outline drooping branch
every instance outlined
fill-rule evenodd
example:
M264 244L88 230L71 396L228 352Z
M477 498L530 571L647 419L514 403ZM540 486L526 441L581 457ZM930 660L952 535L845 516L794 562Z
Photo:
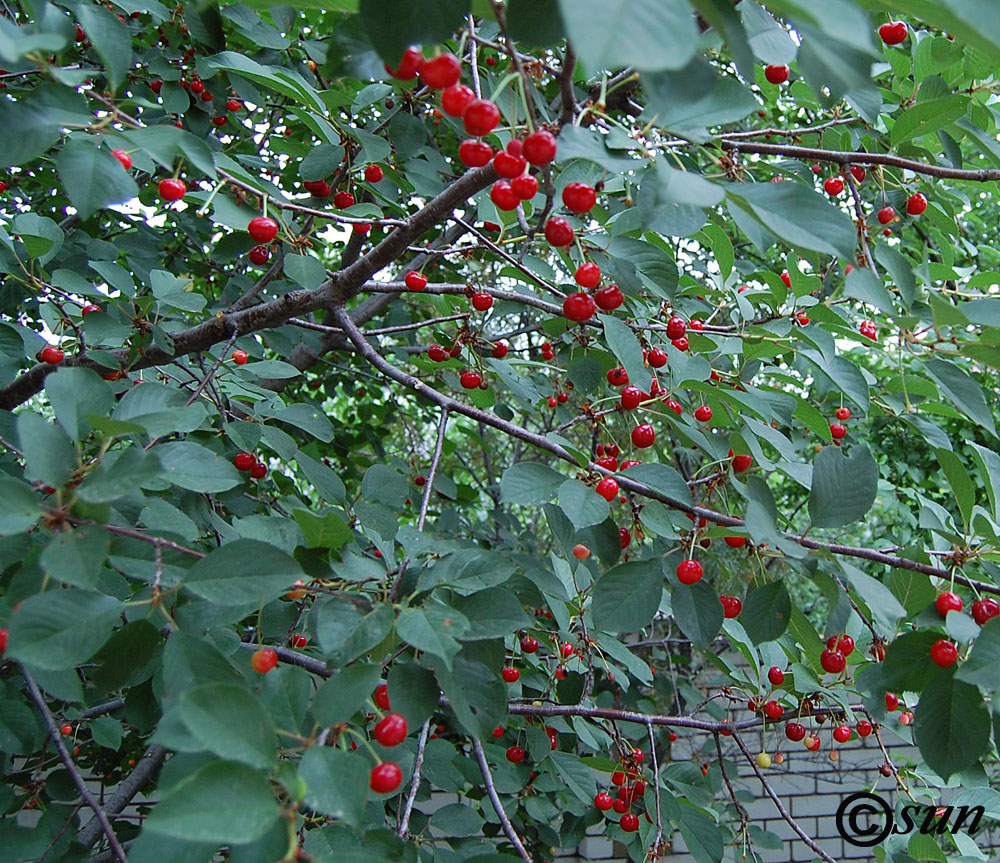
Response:
M396 834L403 838L407 836L410 818L421 780L422 768L430 724L430 718L423 723L420 731L410 788L403 808L400 813L400 817Z
M525 863L533 863L530 855L525 848L504 809L496 789L488 762L481 743L478 738L472 737L472 744L480 768L487 793L505 834Z

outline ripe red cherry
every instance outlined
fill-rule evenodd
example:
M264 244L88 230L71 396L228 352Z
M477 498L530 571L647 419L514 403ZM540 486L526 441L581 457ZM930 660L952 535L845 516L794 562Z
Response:
M827 673L839 673L843 671L846 665L846 661L844 656L841 652L836 650L826 649L821 653L820 660L821 666Z
M713 415L712 409L706 405L702 405L695 410L694 415L697 420L701 422L707 422L711 420Z
M160 197L167 201L175 201L183 198L187 190L187 186L182 180L174 178L169 178L160 181L158 185L158 189Z
M446 52L436 57L422 62L418 70L421 81L427 86L433 89L444 89L457 83L461 76L461 62L453 55Z
M724 538L725 543L731 548L740 548L746 546L746 538L741 536L728 536Z
M254 465L251 467L250 476L254 479L263 479L267 474L267 466L262 462L256 461Z
M564 205L573 212L582 214L591 210L596 205L596 190L591 186L582 182L571 182L563 189L562 198Z
M256 458L253 454L246 452L242 452L233 458L233 462L236 468L241 471L250 471L256 462Z
M844 438L847 432L846 427L838 423L829 425L830 432L833 439L838 440Z
M386 711L390 710L390 706L387 685L385 684L379 684L374 691L374 700L377 707Z
M594 288L600 283L602 272L597 264L590 262L585 262L579 266L575 272L574 277L577 284L585 288ZM600 308L604 308L603 303Z
M402 772L398 765L392 762L385 762L372 769L370 776L370 789L376 793L384 794L393 792L399 787L402 781Z
M850 739L851 731L847 725L841 725L834 728L833 733L833 738L839 743L845 743Z
M831 196L837 196L844 190L844 182L842 178L838 177L830 177L825 181L824 186L825 191Z
M509 347L506 343L498 343L493 346L491 353L494 358L498 359L502 359L508 354Z
M855 641L850 635L842 634L842 635L828 639L827 646L830 649L839 651L845 657L849 656L855 649Z
M81 317L86 318L90 313L94 312L98 312L102 311L101 306L94 304L86 304L81 310Z
M611 311L621 306L624 301L624 295L617 284L611 284L597 290L593 296L598 306L605 311Z
M523 174L527 166L527 160L521 155L515 155L506 150L500 150L493 156L493 167L498 176L505 178L512 179L518 177Z
M382 167L376 164L374 164L366 167L364 172L365 180L371 183L379 183L384 177L384 173Z
M742 611L742 601L737 597L725 595L719 597L723 607L724 618L735 618L739 616Z
M256 217L250 220L247 230L253 240L258 243L269 243L276 237L278 230L278 224L274 219L267 217Z
M500 210L507 211L515 210L519 204L521 200L514 191L510 183L506 180L498 180L491 188L490 196L491 200Z
M764 71L765 77L769 83L777 85L783 83L788 80L789 74L789 67L786 65L767 65Z
M150 89L156 94L160 94L163 84L163 80L157 79L150 83Z
M433 362L444 362L449 358L450 354L440 345L435 344L428 347L427 355Z
M4 654L6 649L8 634L8 629L2 628L0 631L0 657Z
M975 622L981 626L985 624L989 619L1000 615L1000 602L991 597L984 597L974 602L972 606L972 615Z
M669 399L664 402L667 407L675 412L679 416L681 416L683 409L681 404L675 400Z
M866 177L866 169L860 166L852 165L850 169L853 176L858 183L860 183L864 181Z
M638 448L647 448L653 445L655 438L655 431L651 425L647 423L643 423L633 429L631 435L631 439L634 446Z
M877 219L881 224L885 225L893 221L896 215L894 208L890 206L886 206L877 211Z
M859 737L865 738L871 734L873 730L872 724L867 720L862 720L857 723L856 728Z
M251 666L256 673L265 674L275 668L278 663L278 655L272 648L264 648L255 651L251 658Z
M564 658L568 658L572 656L574 652L574 648L572 644L567 642L562 645L561 649L561 653Z
M303 186L313 197L322 198L329 197L331 190L330 184L325 180L315 180L313 181L304 181Z
M442 108L446 114L456 117L461 117L465 110L476 98L474 91L466 85L457 83L444 89L441 98Z
M654 348L648 352L646 358L650 366L654 368L660 368L666 365L668 358L666 352L660 348Z
M943 592L936 597L936 606L938 611L942 616L946 616L949 611L961 611L963 607L963 601L959 596L952 592Z
M626 385L621 392L621 406L626 410L633 410L637 408L643 399L644 394L638 387L631 385Z
M764 712L767 717L773 720L776 720L781 718L783 714L783 708L777 701L771 700L764 705Z
M475 292L472 296L471 301L474 309L478 311L485 311L491 308L493 304L493 298L489 293L483 292Z
M296 633L291 636L290 642L293 647L300 648L304 648L308 643L308 638L304 634Z
M815 751L819 749L821 745L821 739L818 735L812 734L805 739L805 745L808 750Z
M510 683L516 682L520 676L519 670L510 666L507 666L502 669L502 677L505 682Z
M638 830L639 824L638 817L633 813L629 812L625 812L621 817L619 824L621 828L624 832L634 832Z
M511 189L518 198L523 201L532 199L538 192L539 186L538 181L533 175L527 174L523 174L514 178L511 182Z
M666 335L670 340L678 339L685 335L687 329L687 325L681 317L674 316L669 319L666 329Z
M121 149L112 149L112 154L121 164L125 170L130 170L133 165L132 157L125 151Z
M850 409L842 406L836 410L835 415L837 419L843 421L849 419L851 415Z
M229 112L236 112L240 110L243 106L241 102L235 99L231 98L226 101L226 107Z
M617 482L614 478L606 477L599 481L596 487L597 493L608 501L613 501L618 494L619 487Z
M467 106L462 116L464 128L468 134L479 137L486 135L492 132L500 122L500 111L494 103L485 99L476 99Z
M910 215L920 215L927 209L927 199L922 193L915 193L907 200L907 213Z
M227 123L227 117L224 115L213 116L212 121L215 126L220 127Z
M525 751L520 746L514 745L506 749L506 757L509 762L514 763L518 763L522 762L525 756Z
M482 382L481 376L478 372L472 371L464 371L460 377L460 383L463 388L471 390L478 388Z
M678 580L683 584L688 585L694 584L702 578L703 574L703 567L698 561L691 559L687 559L680 562L677 567L676 572Z
M876 340L877 334L876 324L870 320L864 320L859 327L860 334L872 340Z
M785 736L790 740L794 742L801 741L805 736L806 730L804 726L795 722L791 722L786 725L785 732Z
M425 275L416 271L408 271L404 277L404 281L408 289L412 291L422 291L426 286L428 281Z
M613 386L623 386L629 383L628 375L624 368L620 367L615 367L607 372L607 381Z
M689 339L685 336L680 336L682 337L672 340L672 345L680 351L687 351L689 347Z
M556 140L552 133L546 130L538 130L527 136L523 141L522 153L529 163L536 166L542 166L548 164L555 158L556 150Z
M546 224L544 232L546 239L552 246L559 247L569 246L573 242L574 236L574 232L568 221L561 217L556 216L549 219Z
M902 43L906 39L907 33L907 25L902 21L883 23L878 29L879 36L886 45L894 45Z
M419 68L424 61L424 58L419 48L415 46L410 46L405 51L398 66L394 69L385 64L386 71L393 77L399 80L411 80L415 79Z
M930 654L933 662L942 667L948 667L952 665L957 661L958 655L956 646L952 643L944 639L940 639L932 646Z
M606 792L599 792L594 799L594 803L596 808L602 811L606 811L611 809L614 801L610 794Z
M526 653L533 654L538 650L539 644L538 640L535 637L528 635L521 638L520 644L522 651Z
M60 364L64 359L64 352L60 349L53 346L47 346L38 353L38 359L42 362L53 365Z
M398 713L390 713L377 724L374 729L374 737L381 745L389 747L398 745L406 738L408 731L406 719Z
M459 145L458 152L459 157L463 164L469 167L482 167L488 164L493 157L493 151L491 146L485 142L473 139L466 139Z
M746 455L733 455L733 451L730 449L730 455L732 466L735 472L743 472L749 469L753 461L752 456Z
M334 196L334 206L338 209L347 209L355 204L355 198L353 194L347 191L339 191Z
M190 91L195 94L200 94L204 92L205 88L204 83L200 79L196 78L190 83Z
M232 359L236 365L244 365L248 360L248 353L242 349L233 350Z
M785 679L785 675L782 669L777 666L772 666L768 672L768 679L771 684L775 686L779 686L783 684Z
M885 692L885 704L888 712L894 712L898 707L899 703L899 699L897 695L890 692Z
M786 287L791 288L791 279L789 273L784 270L780 276L781 280L785 285Z
M624 527L620 527L619 530L620 548L624 549L628 547L631 541L631 534L628 528Z
M248 255L248 257L251 263L258 266L266 264L270 258L270 252L265 246L259 245L251 249Z
M594 313L595 309L595 301L591 296L583 292L577 292L566 297L563 303L563 313L565 317L574 322L583 322L590 319Z

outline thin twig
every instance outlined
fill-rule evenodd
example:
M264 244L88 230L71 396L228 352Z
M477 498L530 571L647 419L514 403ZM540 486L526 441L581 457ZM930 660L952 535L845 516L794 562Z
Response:
M477 47L474 17L471 11L468 16L469 46L470 65L476 98L481 98L481 86L479 72L477 55L478 51Z
M661 801L659 779L659 769L652 723L646 725L653 775L653 785L655 801L657 836L652 845L652 851L654 858L659 856L660 848L663 838L663 832L661 808Z
M478 738L472 737L472 743L480 768L488 795L505 834L525 863L533 863L532 859L515 830L500 801L482 745Z
M860 244L868 267L878 279L879 275L870 248L868 233L868 224L865 216L859 191L851 170L844 170L843 173L848 182L857 219L857 230Z
M430 718L423 723L419 736L411 784L403 809L401 810L397 833L401 838L406 838L408 831L410 818L421 780L421 772L430 724Z
M234 329L229 341L220 353L213 366L206 374L195 390L185 403L184 407L190 406L206 388L221 365L238 336L238 329Z
M432 493L434 480L438 469L445 439L445 435L449 414L447 407L442 407L435 446L431 464L426 480L417 523L417 530L422 532L424 528L430 497Z

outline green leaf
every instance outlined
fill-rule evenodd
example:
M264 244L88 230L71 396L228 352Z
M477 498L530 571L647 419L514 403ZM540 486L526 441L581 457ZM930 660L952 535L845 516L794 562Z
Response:
M582 159L590 161L611 172L621 173L636 169L642 164L624 154L618 156L615 151L608 150L606 146L607 136L590 129L571 125L560 130L556 160L561 163L574 159Z
M359 827L363 821L365 803L368 791L368 776L369 766L360 754L342 751L331 747L312 746L305 753L298 765L298 775L306 784L305 804L321 814Z
M346 490L342 480L329 468L321 462L317 461L299 451L295 456L295 461L308 481L325 501L336 504L342 504L346 502Z
M482 739L489 739L493 731L507 712L507 686L500 677L498 668L489 669L480 662L456 656L453 671L436 665L435 672L440 686L448 700L463 730L467 733Z
M898 692L909 691L920 692L924 687L937 673L939 668L930 658L931 647L941 637L939 633L928 631L904 633L889 644L882 667L882 683L887 690Z
M946 781L954 774L972 766L990 747L990 716L981 694L976 687L955 679L955 672L953 668L940 671L922 691L915 713L915 741L927 765Z
M696 810L691 805L682 805L680 809L681 815L679 826L682 837L691 855L700 863L720 863L725 850L721 831L714 821L703 813Z
M536 462L517 462L504 471L500 487L503 503L533 506L549 502L565 480L564 476L546 465Z
M466 597L455 598L454 607L469 621L469 631L463 636L464 640L480 640L505 637L513 632L530 627L533 622L524 611L521 601L508 589L501 587L494 587L471 594Z
M359 7L362 24L374 48L390 67L396 67L407 47L412 44L437 44L445 41L461 26L463 17L470 9L469 0L423 0L419 4L405 0L360 0Z
M559 488L558 495L559 505L576 530L603 522L609 515L610 509L607 501L597 493L594 489L575 479L569 479L564 481Z
M88 589L97 587L98 578L108 554L111 536L107 531L95 526L67 530L55 536L44 549L39 558L39 562L48 577L76 587Z
M577 754L555 750L551 752L547 760L554 765L556 772L569 790L584 804L593 803L595 785L593 773Z
M79 442L90 429L87 416L91 414L101 416L108 414L114 404L114 396L110 386L94 370L78 367L61 367L45 378L45 390L59 423L74 442Z
M98 692L103 695L133 683L136 677L147 665L153 657L160 644L160 636L158 630L148 620L138 620L128 623L112 635L94 657L97 667L90 675Z
M25 456L26 464L25 476L29 479L37 480L60 489L68 481L77 461L75 449L65 432L60 427L31 411L24 411L17 416L17 428L20 447Z
M981 687L985 692L992 693L1000 688L1000 618L992 618L983 625L967 659L959 668L955 676L956 680Z
M20 213L13 221L15 231L20 237L29 256L43 265L47 264L61 249L65 239L64 233L53 220L31 212Z
M429 606L404 609L397 618L396 627L397 634L408 643L419 650L425 651L442 659L449 670L452 666L452 660L462 646L457 641L469 631L469 623L463 615L453 608L442 606Z
M636 561L619 564L608 571L594 584L591 607L595 627L607 632L629 632L641 629L649 624L659 606L663 582L662 566L659 559L645 561Z
M243 686L232 684L221 684L212 682L189 690L181 696L178 707L181 718L189 730L205 749L227 760L240 762L263 769L270 769L277 758L277 742L274 726L258 700Z
M453 803L443 806L432 814L429 825L444 836L459 837L469 837L479 835L485 820L474 810L469 806L459 803Z
M309 255L297 254L287 254L283 261L283 272L291 279L305 289L312 291L319 287L326 280L326 271L322 263L316 258Z
M946 98L917 102L898 113L890 133L890 146L895 147L910 139L935 132L950 125L965 114L969 100L969 96L953 95Z
M631 66L642 71L655 71L665 69L678 69L686 65L694 55L698 34L691 8L682 0L559 0L570 41L592 75L601 69Z
M215 493L227 491L243 482L243 478L231 463L213 451L192 441L173 441L157 445L151 450L159 459L166 477L175 485L193 491L204 493Z
M327 548L335 551L352 540L353 534L344 519L332 511L327 511L322 515L317 515L307 510L298 509L293 512L293 516L311 548Z
M966 525L970 523L973 507L975 503L975 488L968 472L960 459L953 451L937 448L936 453L938 461L947 478L959 510Z
M766 64L779 65L788 65L795 59L797 48L788 31L783 27L764 9L751 0L743 0L739 7L748 42L754 54Z
M914 300L916 289L916 282L911 261L896 248L882 243L875 244L874 253L876 259L888 272L898 289L905 309L909 310ZM887 313L893 313L890 308Z
M317 721L324 725L329 726L348 720L363 706L374 690L381 676L381 667L375 664L365 663L357 663L343 669L320 686L313 699L312 712Z
M702 208L714 206L724 200L725 192L722 186L705 178L701 174L691 171L678 169L670 166L662 157L655 163L654 170L658 188L657 192L658 200L669 203L688 205Z
M63 589L29 596L10 617L7 656L44 670L58 671L73 668L87 661L109 637L123 609L120 600L99 593L75 589Z
M724 620L724 613L722 605L714 589L702 580L690 586L678 583L673 586L671 593L671 610L681 630L696 646L707 649L719 632Z
M116 15L99 6L83 3L74 6L74 12L87 37L106 67L113 92L124 81L132 62L132 40L128 29L119 20Z
M326 415L316 406L306 403L297 403L287 406L274 414L274 418L298 428L325 443L332 441L334 433L332 424Z
M686 503L692 503L692 497L690 488L679 473L670 466L660 463L647 463L629 467L623 474L648 486L652 490L658 492L674 500Z
M408 485L406 479L397 471L383 464L376 463L366 471L361 488L362 495L365 500L378 502L390 507L398 508L401 502L408 495Z
M644 391L648 391L651 384L651 371L644 365L642 348L637 338L629 326L614 316L607 314L597 315L604 327L604 332L608 347L626 369L630 382Z
M936 358L923 361L927 372L945 394L971 419L996 437L997 433L993 418L980 386L973 377L950 361Z
M892 638L895 634L898 621L907 615L906 610L884 584L856 567L841 561L841 567L850 586L861 598L872 613L873 622L883 637Z
M304 577L303 571L295 560L273 546L257 540L239 539L228 543L214 550L191 567L184 581L185 588L201 598L222 606L258 606L276 598L290 589L296 579Z
M788 626L792 609L791 600L783 581L775 581L752 589L747 593L740 619L748 635L755 644L775 640L783 634Z
M886 314L894 314L896 310L889 292L878 278L870 270L856 267L846 277L844 295L874 306Z
M138 188L131 175L107 149L96 145L92 137L88 135L81 137L71 137L62 148L56 160L58 175L74 207L85 220L107 205L126 202L138 197Z
M281 816L266 773L243 764L223 761L213 761L175 785L161 798L144 824L143 830L158 835L219 844L244 844L262 837Z
M874 502L877 493L878 467L866 446L856 445L852 448L849 456L845 457L839 447L828 446L823 448L814 460L812 488L809 499L809 516L814 527L841 527L863 518Z
M41 515L38 496L26 482L10 477L0 477L0 536L20 533L32 527Z
M1000 518L1000 456L994 450L983 447L974 442L970 441L971 445L974 449L979 469L980 480L985 488L992 507L995 520Z
M853 223L843 212L800 182L786 181L779 183L760 183L729 186L727 193L728 200L751 216L790 246L838 256L846 260L854 260L857 235Z
M433 672L418 665L414 662L402 662L396 661L389 672L387 683L391 708L405 717L411 730L417 728L437 710L441 692Z

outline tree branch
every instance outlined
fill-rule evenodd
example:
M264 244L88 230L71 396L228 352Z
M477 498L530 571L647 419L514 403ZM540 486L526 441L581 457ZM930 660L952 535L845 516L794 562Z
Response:
M500 801L482 745L478 738L472 737L473 748L478 761L488 795L505 834L525 863L534 863L516 832Z
M406 838L408 831L410 818L420 783L423 760L430 724L430 718L423 723L420 732L410 788L403 808L401 812L397 832L400 837Z

